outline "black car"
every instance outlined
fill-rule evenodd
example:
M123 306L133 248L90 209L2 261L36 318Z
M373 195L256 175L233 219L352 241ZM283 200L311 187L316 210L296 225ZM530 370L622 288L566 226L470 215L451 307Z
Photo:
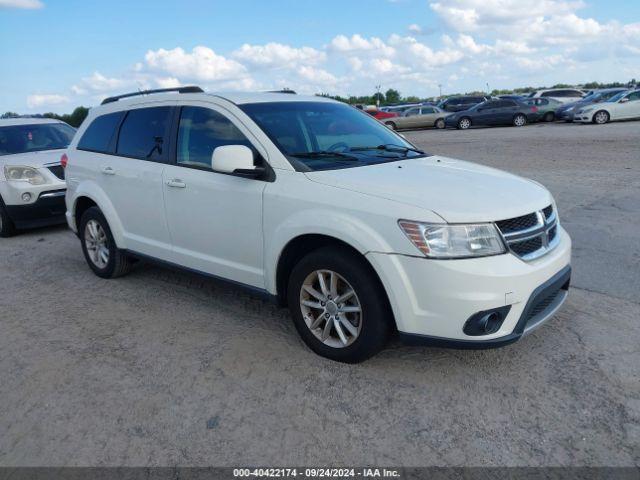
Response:
M492 125L511 125L520 127L525 125L529 122L535 122L539 119L538 107L527 105L519 101L513 100L490 100L477 105L469 110L455 113L446 117L445 120L446 127L454 127L460 129L467 129L473 126L483 125L487 126Z
M459 96L457 97L451 97L444 100L439 103L438 107L448 112L457 112L467 110L477 105L491 99L487 96Z

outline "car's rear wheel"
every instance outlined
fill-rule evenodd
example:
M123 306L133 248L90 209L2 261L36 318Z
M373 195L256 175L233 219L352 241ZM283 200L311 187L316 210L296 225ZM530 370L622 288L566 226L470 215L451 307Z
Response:
M15 235L16 231L15 226L13 222L9 216L6 210L4 203L0 197L0 237L7 238Z
M81 218L79 229L79 233L83 251L85 258L89 266L96 275L102 278L115 278L124 275L130 271L132 265L132 261L125 253L118 249L106 219L98 207L91 207L84 212Z
M470 128L472 124L471 119L467 117L462 117L458 122L458 126L457 124L458 129L462 129L462 130Z
M442 119L437 119L435 123L435 128L440 129L444 129L446 125L445 124L445 120L441 118Z
M395 123L393 122L385 122L385 125L391 129L393 130L397 130L397 127Z
M333 360L350 363L357 363L371 357L385 346L390 331L389 322L391 316L385 292L371 268L364 260L346 249L327 247L310 253L295 266L289 278L287 298L295 326L305 343L317 354Z
M527 121L527 119L525 115L521 114L518 114L514 116L513 121L513 125L517 127L521 127L526 125Z
M609 122L610 118L610 116L608 112L604 110L603 110L596 112L593 117L593 122L597 124L605 124Z
M555 116L554 112L548 112L544 115L543 120L543 121L548 122L552 122L555 120Z

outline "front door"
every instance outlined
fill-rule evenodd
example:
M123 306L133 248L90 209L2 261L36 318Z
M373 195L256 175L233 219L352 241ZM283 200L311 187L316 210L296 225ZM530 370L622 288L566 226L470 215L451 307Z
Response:
M175 164L167 165L163 174L167 220L173 244L173 261L180 265L224 278L264 289L262 222L263 191L267 183L263 181L214 172L211 168L211 156L217 146L241 144L256 149L238 127L222 112L203 107L185 106L180 110L176 147Z

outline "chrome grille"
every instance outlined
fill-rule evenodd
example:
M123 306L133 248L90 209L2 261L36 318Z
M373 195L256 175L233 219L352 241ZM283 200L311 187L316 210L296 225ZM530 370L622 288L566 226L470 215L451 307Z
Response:
M509 250L517 256L526 261L535 259L545 254L556 246L559 241L559 237L557 231L557 216L552 204L542 210L522 216L504 220L497 221L496 226L498 227Z

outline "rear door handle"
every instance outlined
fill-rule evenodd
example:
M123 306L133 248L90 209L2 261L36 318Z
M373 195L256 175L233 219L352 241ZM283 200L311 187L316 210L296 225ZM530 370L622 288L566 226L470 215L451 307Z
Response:
M186 188L186 183L179 179L174 179L167 181L167 185L170 187L177 188Z
M115 171L110 167L103 167L102 169L102 173L106 175L115 175Z

